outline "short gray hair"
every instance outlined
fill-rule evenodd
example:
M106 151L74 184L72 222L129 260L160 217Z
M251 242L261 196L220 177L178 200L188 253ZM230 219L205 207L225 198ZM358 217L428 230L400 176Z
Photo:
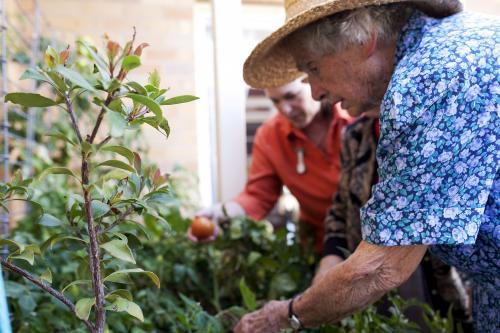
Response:
M400 4L390 4L378 6L369 6L342 12L329 16L312 23L288 36L283 42L283 46L288 48L293 47L298 47L315 56L321 56L340 52L348 48L353 45L363 44L369 41L373 32L376 31L378 35L378 46L396 39L400 31L413 11L412 5Z

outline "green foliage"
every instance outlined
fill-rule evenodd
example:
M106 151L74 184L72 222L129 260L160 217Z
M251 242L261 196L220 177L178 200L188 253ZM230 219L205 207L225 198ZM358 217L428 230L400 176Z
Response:
M127 235L130 244L142 243L142 248L134 253L134 258L147 272L140 270L121 270L111 273L105 279L128 289L114 289L106 298L112 307L118 297L136 303L142 310L144 321L140 323L126 311L118 312L110 310L108 325L109 331L117 333L134 332L229 332L243 315L272 298L287 298L301 291L309 285L313 273L314 255L294 243L287 244L285 232L279 231L276 235L265 221L257 222L246 219L236 219L221 226L221 235L215 242L204 244L194 244L185 237L190 221L182 216L181 210L186 201L180 201L175 184L176 176L169 179L170 196L168 203L162 206L159 213L170 224L156 223L154 219L145 218L145 225L129 223L119 225L115 232ZM392 309L389 316L383 316L377 313L375 307L371 307L344 320L340 323L309 330L306 332L334 332L343 333L366 332L415 332L415 324L408 321L403 314L404 308L415 304L391 296ZM73 295L76 299L83 298L90 285L90 281L77 281L82 276L74 276L77 269L68 267L66 257L57 257L57 248L63 246L73 247L74 240L54 241L54 250L48 253L55 262L53 275L55 279L65 277L65 281L75 281L73 285L68 286L66 293ZM450 322L423 306L435 332L452 332L443 328ZM35 314L47 306L53 306L53 302L46 299L36 302ZM22 323L22 312L15 312L16 323ZM63 316L60 320L69 326L72 319ZM162 285L161 289L150 288L151 282ZM54 323L47 319L46 328L50 329ZM19 299L16 299L14 308L19 309Z
M35 140L45 137L57 142L57 153L68 157L55 164L49 155L37 170L35 181L22 179L18 173L10 184L0 184L0 203L6 211L10 200L25 200L31 205L31 212L19 225L30 225L26 230L17 232L9 239L0 239L9 249L9 257L1 265L14 265L26 271L20 275L39 281L42 289L49 290L41 281L51 284L59 298L66 298L65 304L74 303L74 317L62 315L63 325L41 324L39 319L34 321L39 327L33 329L21 319L17 324L18 331L38 331L40 327L53 332L75 330L86 327L93 332L104 332L105 327L97 317L107 313L129 316L134 321L144 321L144 314L130 292L131 276L143 276L147 286L161 286L157 274L137 266L136 251L144 240L136 232L144 228L141 224L146 217L150 224L166 223L158 208L171 200L167 179L156 167L144 165L138 151L126 146L124 134L128 130L137 132L139 125L148 124L168 137L169 128L159 103L164 101L167 90L159 87L160 78L155 71L146 86L126 80L127 73L141 65L140 57L146 44L141 44L133 50L135 36L122 48L119 44L108 39L106 57L102 57L97 49L81 40L76 55L72 57L69 48L59 51L49 45L44 56L44 66L28 69L21 78L35 80L50 87L49 97L34 93L10 93L4 100L23 107L48 108L43 112L54 112L57 105L68 117L55 126L56 132L36 134ZM16 299L13 312L26 316L36 310L42 312L39 305L52 302L38 290L29 288L29 294L11 293L8 297ZM119 131L112 127L99 126L106 113L112 113L121 127ZM11 286L27 291L21 280L10 280ZM81 160L81 166L77 167L69 162L71 158ZM76 318L81 319L85 325L80 326ZM105 286L107 295L101 294ZM99 252L96 258L91 252Z
M5 96L5 102L10 102L21 105L25 107L44 107L53 106L59 104L59 103L51 99L35 93L10 93Z

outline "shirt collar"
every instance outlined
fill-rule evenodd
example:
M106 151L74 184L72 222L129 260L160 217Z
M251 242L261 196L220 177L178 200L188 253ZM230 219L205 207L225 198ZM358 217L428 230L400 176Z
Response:
M437 21L437 20L427 16L422 12L416 9L411 15L407 22L403 28L398 39L395 57L396 57L396 64L408 53L409 53L418 47L420 43L425 31L429 25Z

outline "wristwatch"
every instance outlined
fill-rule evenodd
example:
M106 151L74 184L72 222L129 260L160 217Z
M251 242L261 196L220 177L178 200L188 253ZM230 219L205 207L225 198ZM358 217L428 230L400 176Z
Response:
M293 308L293 303L297 296L294 296L290 301L288 307L288 315L289 323L292 329L296 331L300 330L298 329L303 329L303 327L297 315L294 313Z

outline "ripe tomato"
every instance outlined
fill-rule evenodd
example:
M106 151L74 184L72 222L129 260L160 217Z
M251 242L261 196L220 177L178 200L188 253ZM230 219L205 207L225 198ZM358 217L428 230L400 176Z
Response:
M213 222L208 218L204 217L200 217L196 216L193 220L191 226L191 234L199 239L204 239L209 237L213 235L215 230L215 226Z

